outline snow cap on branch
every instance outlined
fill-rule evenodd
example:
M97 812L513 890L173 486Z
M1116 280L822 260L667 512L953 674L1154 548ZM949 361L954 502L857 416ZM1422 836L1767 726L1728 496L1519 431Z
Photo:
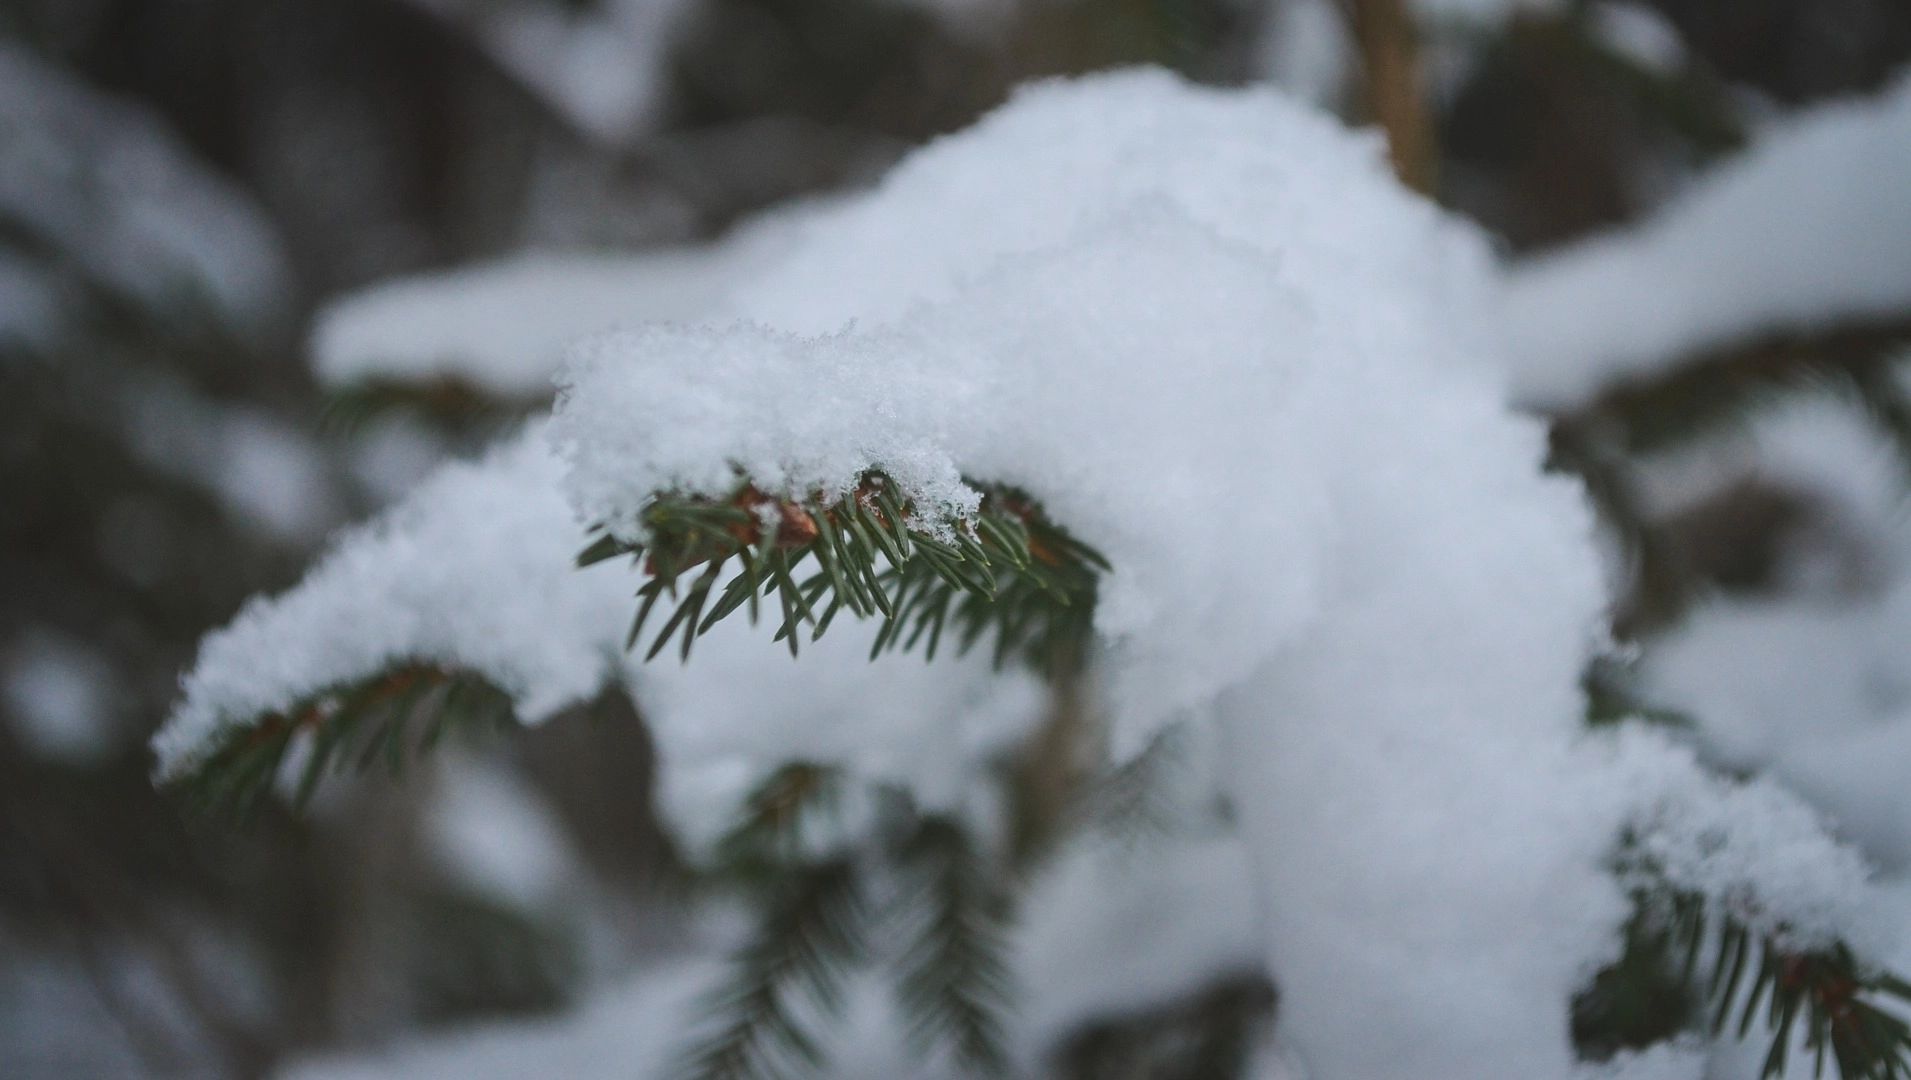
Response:
M962 476L1027 487L1057 523L1096 544L1112 562L1095 618L1112 657L1118 744L1130 753L1166 720L1198 710L1300 631L1333 574L1327 561L1362 473L1383 487L1412 483L1413 463L1394 454L1404 407L1467 416L1517 461L1536 461L1540 433L1503 417L1483 318L1489 261L1479 237L1390 182L1377 144L1273 93L1199 90L1161 72L1132 72L1025 88L1007 108L911 157L872 195L809 218L793 256L738 292L739 311L763 324L708 330L657 328L595 339L575 349L552 432L572 466L567 485L581 515L632 535L651 494L669 489L726 495L743 475L779 494L845 491L866 468L888 471L932 518L961 517L974 502Z
M1821 331L1842 322L1901 317L1911 298L1911 183L1911 77L1900 77L1874 99L1835 102L1787 118L1747 152L1701 177L1655 216L1638 225L1513 265L1505 299L1519 398L1531 406L1562 410L1582 405L1613 384L1665 374L1697 352L1776 333Z

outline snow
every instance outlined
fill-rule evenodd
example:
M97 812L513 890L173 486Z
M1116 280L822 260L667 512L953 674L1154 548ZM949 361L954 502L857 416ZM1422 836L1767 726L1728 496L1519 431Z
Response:
M1519 397L1532 406L1568 410L1609 386L1669 371L1696 352L1768 334L1821 330L1845 322L1901 317L1911 302L1911 196L1911 78L1901 77L1876 97L1814 107L1774 125L1747 152L1695 180L1689 189L1643 223L1513 264L1507 276L1506 312Z
M871 466L896 476L931 521L966 512L965 474L1018 483L1113 561L1095 621L1119 754L1178 717L1215 713L1231 737L1232 787L1267 916L1265 952L1284 989L1284 1032L1322 1080L1383 1075L1411 1059L1422 1076L1568 1076L1573 1062L1562 1003L1608 950L1625 907L1604 863L1631 809L1624 780L1574 749L1581 716L1577 680L1603 606L1587 508L1571 485L1539 475L1540 431L1506 413L1490 365L1486 264L1481 243L1386 181L1374 147L1269 94L1194 91L1155 74L1128 74L1025 90L1009 108L909 159L871 197L810 221L810 240L740 295L741 312L769 325L652 329L596 339L575 350L553 428L580 514L631 534L652 490L728 491L738 467L771 491L840 491ZM1403 926L1399 897L1414 896L1423 914Z
M123 431L131 450L152 468L195 484L218 497L238 520L271 536L292 540L308 538L336 522L342 499L321 450L310 434L256 406L224 403L208 398L182 381L157 372L126 375L117 387Z
M294 1064L279 1074L285 1080L368 1080L403 1077L413 1080L472 1080L549 1075L588 1080L664 1075L681 1021L696 997L710 985L718 970L714 960L703 958L669 964L624 987L602 994L572 1015L482 1027L433 1039L422 1039L358 1059L322 1060Z
M1268 10L1257 46L1258 67L1266 80L1299 98L1324 108L1332 108L1341 96L1357 58L1344 16L1331 0L1287 0Z
M25 633L7 650L0 684L15 737L36 757L71 764L90 764L112 752L120 741L116 723L117 678L108 663L93 650L75 640L45 629Z
M518 777L496 764L448 751L422 823L424 844L439 864L456 880L476 893L517 909L531 912L554 909L583 878L582 864L554 814L538 793Z
M98 93L18 45L0 42L0 217L43 242L95 280L164 314L194 303L209 305L221 321L241 330L261 331L283 314L290 274L268 222L239 189L199 165L153 115Z
M1253 969L1258 957L1251 891L1236 841L1216 839L1130 852L1104 847L1085 849L1041 876L1029 894L1009 948L1024 1004L1007 1018L1013 1059L1033 1066L1082 1022L1168 1002L1177 995ZM656 961L622 984L606 987L575 1015L558 1021L511 1022L423 1040L386 1054L303 1063L281 1074L288 1080L373 1080L386 1077L475 1079L552 1074L582 1080L661 1077L683 1034L705 1014L701 996L719 976L711 941L698 940L687 956ZM840 1024L822 1027L832 1078L953 1077L964 1074L921 1059L903 1039L906 1026L884 977L871 971L849 978L847 1014ZM1135 942L1139 949L1110 949L1110 941ZM1269 1080L1294 1074L1269 1068ZM1164 926L1165 909L1181 916Z
M1224 834L1135 844L1093 835L1059 857L1032 885L1012 941L1025 1000L1015 1010L1025 1058L1098 1017L1122 1016L1169 1005L1227 978L1261 972L1259 909L1245 851L1237 837Z
M1911 552L1911 533L1905 530L1904 466L1896 448L1865 405L1837 389L1804 387L1756 404L1718 435L1635 460L1631 470L1642 513L1660 520L1750 487L1774 491L1801 502L1809 513L1780 539L1774 585L1789 597L1844 598L1885 585L1893 564Z
M1404 312L1377 320L1362 307L1376 334L1452 303L1473 303L1464 293L1489 287L1478 267L1487 257L1485 247L1461 224L1393 189L1348 208L1344 220L1309 210L1332 204L1351 176L1371 181L1384 173L1382 137L1371 131L1350 136L1339 123L1266 88L1229 92L1188 88L1166 73L1142 69L1024 86L1002 107L965 131L933 142L902 161L874 192L798 221L797 253L738 290L737 314L784 331L812 334L893 321L924 301L947 300L962 282L987 273L1006 258L1052 248L1147 202L1186 217L1224 240L1266 252L1297 251L1324 261L1282 265L1272 272L1317 305L1320 322L1362 306L1354 286L1372 279L1388 283ZM1289 152L1298 141L1318 158L1297 163ZM1348 243L1352 237L1394 238L1370 245ZM1439 280L1424 280L1429 261L1441 269Z
M191 767L220 734L324 690L374 675L394 664L418 660L481 673L514 696L521 718L533 722L594 693L612 669L629 609L629 576L618 566L572 568L582 537L555 487L561 470L533 428L503 445L482 462L450 464L382 518L341 535L296 588L277 598L255 600L227 627L207 637L183 686L183 699L155 742L161 776L174 776Z
M1587 9L1591 33L1607 48L1647 71L1659 74L1674 74L1686 65L1687 58L1682 38L1677 28L1660 12L1635 0L1606 0Z
M1885 873L1911 873L1911 805L1903 796L1902 772L1911 759L1911 681L1901 657L1911 626L1911 522L1906 513L1902 458L1864 408L1833 393L1800 394L1760 411L1721 450L1695 451L1677 468L1654 467L1663 473L1695 475L1703 464L1726 485L1748 475L1809 501L1813 526L1781 549L1775 591L1768 595L1715 597L1678 626L1650 643L1639 669L1642 688L1652 701L1693 716L1708 756L1728 768L1770 774L1821 808Z
M580 335L648 321L691 321L715 311L740 275L787 247L788 211L768 214L715 244L623 254L531 252L480 265L380 283L333 300L318 313L312 337L313 364L320 379L335 386L376 379L419 381L455 378L502 397L534 400L548 395L565 346Z
M1911 807L1903 797L1903 768L1911 759L1911 677L1902 660L1903 645L1911 631L1911 585L1900 582L1878 599L1854 601L1721 600L1705 607L1652 647L1643 664L1643 676L1654 700L1698 718L1709 750L1730 767L1767 770L1824 807L1885 869L1911 871Z
M702 325L653 325L596 336L572 349L555 415L479 464L451 466L381 521L345 537L301 585L209 638L159 748L163 772L178 773L220 728L409 657L485 672L532 718L626 678L657 735L667 813L694 846L762 771L791 756L830 761L986 821L980 770L1040 714L1038 688L976 662L861 659L869 627L840 624L798 660L736 618L703 641L686 667L632 665L619 649L635 579L621 564L570 570L586 521L632 536L653 492L728 493L740 469L771 492L841 491L875 467L904 485L925 525L947 525L975 505L963 476L1017 484L1111 559L1095 616L1090 699L1106 706L1117 761L1177 722L1220 736L1220 784L1240 833L1159 856L1159 881L1075 852L1035 891L1017 961L1060 971L1019 1021L1063 1018L1174 993L1216 968L1256 963L1280 984L1282 1053L1315 1080L1365 1080L1411 1069L1420 1080L1581 1076L1567 1029L1571 996L1616 952L1629 905L1610 863L1629 828L1673 881L1810 938L1861 931L1865 868L1798 805L1767 788L1710 781L1685 750L1651 734L1587 738L1578 676L1599 641L1605 598L1589 506L1571 481L1542 473L1543 429L1509 410L1493 323L1496 285L1485 239L1395 185L1377 144L1268 91L1199 90L1162 73L1131 72L1035 85L978 125L918 151L873 192L804 218L775 264L747 275ZM661 975L579 1021L574 1076L605 1060L641 1076L643 1056L612 1051L669 1030L677 976ZM847 1044L880 1060L899 1025L880 1002L854 1009ZM1042 919L1045 889L1092 926L1085 904L1108 902L1101 949ZM1627 1064L1635 1075L1677 1075L1689 1060L1664 1053ZM1156 948L1189 967L1139 973Z
M741 797L764 773L794 757L848 767L857 777L902 785L926 806L959 808L988 759L1025 734L1041 714L1046 698L1031 675L996 678L984 653L930 664L898 654L873 664L866 658L876 625L844 622L794 660L742 617L722 625L700 643L691 664L643 664L622 649L636 578L621 560L577 571L572 562L588 538L565 504L559 487L562 465L548 450L541 425L533 425L476 463L451 463L379 519L341 535L300 584L280 597L253 601L228 627L209 636L184 684L184 697L155 743L162 777L189 770L220 734L328 689L372 677L398 664L421 661L482 675L512 696L520 719L533 724L592 696L614 678L633 686L666 769L661 779L667 814L673 807L685 841L722 829Z
M765 656L766 630L739 617L720 624L698 643L690 664L656 663L632 673L632 688L658 750L660 811L693 859L706 850L732 822L744 796L775 769L793 761L842 766L860 780L901 787L926 811L988 814L986 765L1026 738L1048 711L1047 691L1034 676L1022 671L995 678L985 651L924 664L919 658L892 654L872 663L868 658L878 622L842 621L792 659L780 648ZM852 810L841 834L858 835Z
M1676 889L1705 895L1747 926L1796 948L1814 949L1855 931L1869 933L1864 922L1869 868L1856 850L1834 843L1818 814L1788 791L1768 781L1742 783L1707 774L1690 750L1672 749L1664 735L1645 728L1623 729L1599 749L1612 752L1611 767L1623 786L1632 846L1623 856L1642 885L1661 880Z
M1422 22L1434 24L1449 23L1488 26L1522 15L1543 15L1558 12L1565 6L1563 0L1408 0L1412 9Z
M516 2L482 3L471 0L412 0L418 5L464 26L509 71L588 136L612 145L628 141L649 125L663 103L669 50L679 24L694 6L685 0L613 0L585 6Z

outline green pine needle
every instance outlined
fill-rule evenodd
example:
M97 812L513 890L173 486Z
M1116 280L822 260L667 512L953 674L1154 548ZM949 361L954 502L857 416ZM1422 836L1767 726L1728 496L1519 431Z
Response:
M688 1080L744 1080L786 1077L797 1071L816 1071L824 1065L823 1048L806 1017L834 1018L841 1013L843 976L863 961L869 916L862 898L859 866L846 854L810 860L801 844L809 821L834 812L841 790L841 774L828 767L793 762L772 774L746 797L736 821L717 844L710 880L748 893L759 913L751 936L731 954L725 981L703 999L701 1013L716 1019L680 1052L674 1074Z
M1692 893L1655 896L1641 892L1622 956L1576 1004L1576 1029L1585 1044L1589 1032L1614 1042L1593 1047L1605 1052L1670 1036L1667 1020L1676 1026L1701 1017L1711 1035L1747 1039L1758 1030L1770 1039L1761 1078L1782 1077L1793 1044L1815 1051L1814 1076L1823 1076L1828 1062L1842 1080L1911 1080L1911 1026L1900 1014L1911 1015L1911 985L1895 975L1866 967L1842 941L1814 949L1793 949L1777 936L1759 933ZM1701 970L1700 956L1711 956L1710 970ZM1703 1007L1694 1017L1690 1005Z
M668 595L670 613L648 644L646 658L655 657L677 636L680 654L687 659L694 639L746 604L754 621L759 599L775 593L782 617L774 637L798 654L804 625L809 641L819 638L839 612L883 620L871 654L919 648L931 660L947 637L964 653L988 637L998 666L1016 657L1047 673L1078 658L1088 641L1098 575L1109 567L1102 555L1047 520L1027 497L1010 489L981 486L984 496L977 514L942 533L913 518L892 480L871 470L848 495L795 502L775 499L745 483L727 501L670 493L658 496L643 513L649 539L639 545L600 535L577 556L581 566L628 554L647 572L627 647L640 645L652 614ZM734 560L737 572L719 592L717 587ZM686 590L678 580L694 570L695 578Z
M541 404L536 398L512 399L496 395L467 380L449 376L425 379L370 378L351 383L328 394L319 420L324 428L342 435L353 435L390 416L408 416L417 418L436 428L457 431L487 430L528 414Z
M726 980L703 1000L701 1012L721 1019L715 1027L701 1034L681 1055L674 1074L688 1080L779 1080L799 1070L818 1071L825 1063L823 1047L801 1016L806 1007L832 1019L841 1015L843 974L861 961L866 923L855 864L847 858L835 858L809 866L788 868L767 899L754 934L731 956Z
M305 756L293 794L294 809L304 808L325 776L348 769L367 770L382 762L395 775L411 760L432 750L450 730L485 732L510 727L514 714L510 697L477 675L450 671L428 662L399 663L375 676L314 694L285 710L258 718L253 724L229 728L215 749L178 782L188 798L209 812L249 817L277 782L295 741L305 739Z
M923 1053L939 1046L950 1048L956 1060L978 1075L1004 1075L1008 1065L1003 1019L1015 995L1006 954L1007 895L1001 887L1002 875L993 868L959 824L944 817L925 817L900 854L912 888L898 901L912 917L911 940L901 960L898 995L908 1020L911 1037Z

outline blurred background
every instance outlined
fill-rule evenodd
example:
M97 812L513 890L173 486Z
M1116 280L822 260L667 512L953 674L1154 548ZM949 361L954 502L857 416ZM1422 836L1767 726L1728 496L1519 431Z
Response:
M457 750L405 780L340 783L305 817L271 809L246 829L199 817L150 784L147 745L202 634L228 620L248 596L289 586L334 528L383 506L446 456L467 454L544 398L562 340L624 318L692 315L740 263L778 244L777 207L865 185L911 147L966 124L1029 78L1151 62L1218 85L1273 82L1356 123L1385 122L1408 178L1500 239L1510 267L1557 271L1595 237L1639 226L1814 106L1892 93L1893 73L1911 57L1911 3L1898 0L1233 0L0 0L0 848L0 1076L247 1077L485 1019L555 1014L669 937L677 872L650 808L643 727L610 700L481 750ZM1901 400L1911 304L1890 297L1857 310L1671 338L1631 369L1559 383L1559 357L1526 354L1531 405L1552 420L1557 465L1588 477L1609 531L1620 636L1646 656L1667 645L1660 689L1695 706L1748 671L1771 674L1775 709L1879 711L1911 689L1895 664L1911 615L1892 597L1909 540L1900 512L1911 412ZM1590 675L1597 700L1628 708L1654 690L1620 667ZM1836 204L1863 164L1826 160L1806 192ZM1911 216L1869 219L1885 252L1911 253ZM1702 659L1711 642L1696 610L1713 613L1738 668ZM1813 617L1751 627L1736 604ZM1833 681L1859 688L1829 704L1797 689Z

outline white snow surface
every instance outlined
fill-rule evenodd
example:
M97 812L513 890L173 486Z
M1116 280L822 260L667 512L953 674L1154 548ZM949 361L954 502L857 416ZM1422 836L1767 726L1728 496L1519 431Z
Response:
M1322 1080L1387 1075L1411 1059L1420 1076L1568 1076L1574 1066L1561 1003L1608 952L1624 906L1603 862L1642 794L1631 770L1580 749L1578 677L1603 606L1586 507L1570 485L1541 477L1539 430L1509 415L1490 376L1486 261L1478 239L1399 191L1383 174L1374 145L1268 94L1195 91L1156 74L1129 74L1026 89L1008 109L906 161L873 196L811 221L812 239L739 297L754 326L656 329L596 339L575 351L554 427L580 512L628 534L653 490L728 491L739 467L769 489L839 491L870 466L899 478L931 520L966 512L965 474L1026 486L1062 524L1096 541L1114 562L1096 615L1118 752L1130 752L1173 718L1217 711L1232 737L1233 789L1268 914L1266 951L1284 989L1284 1032ZM1396 913L1405 895L1425 913L1404 926Z
M337 385L372 379L415 381L456 378L506 398L539 398L549 394L566 345L582 335L652 321L693 321L720 309L728 290L757 265L782 252L789 242L785 214L771 213L713 244L617 254L530 252L475 266L381 282L333 301L318 313L312 337L313 363L320 380Z
M1903 660L1905 642L1911 639L1911 583L1900 582L1879 598L1864 600L1720 600L1700 610L1651 648L1643 664L1645 680L1656 701L1691 714L1701 725L1709 750L1728 766L1769 771L1822 806L1885 870L1911 872L1911 802L1904 795L1904 778L1911 763L1911 674Z
M1771 126L1746 153L1712 170L1645 222L1511 265L1507 285L1507 315L1519 398L1529 405L1554 409L1571 408L1611 385L1668 371L1696 352L1769 333L1816 330L1849 321L1903 316L1911 306L1911 157L1911 77L1900 77L1876 97L1818 106Z
M184 696L154 744L162 778L189 770L225 730L407 662L422 661L479 674L513 696L519 718L531 724L592 696L613 679L631 685L645 707L664 771L665 806L687 842L714 839L746 791L771 768L793 759L846 766L856 777L906 786L923 805L961 810L977 786L977 769L1038 720L1045 697L1027 673L995 675L984 653L927 664L909 655L867 660L874 623L842 622L795 660L740 615L701 640L688 666L667 657L647 666L622 649L637 580L623 560L575 570L572 560L588 538L562 499L560 462L549 450L540 425L533 425L478 462L450 464L385 515L340 537L300 584L279 597L253 600L227 628L208 636L184 685Z
M1750 889L1774 921L1842 933L1863 869L1780 799L1713 784L1664 739L1586 739L1578 675L1597 639L1605 600L1586 502L1570 482L1541 474L1542 429L1507 409L1486 244L1391 181L1376 143L1267 91L1198 90L1157 72L1039 84L978 125L918 152L873 193L807 219L783 262L737 288L730 324L650 327L595 338L574 352L546 449L536 426L484 464L453 466L382 521L344 540L301 586L210 638L160 748L163 769L178 771L218 728L406 656L443 660L491 674L530 719L593 691L618 665L633 580L626 569L570 570L585 518L629 534L655 490L729 491L738 466L771 491L840 490L872 466L903 482L927 520L963 515L974 502L963 475L1017 484L1112 559L1097 611L1094 700L1108 703L1118 757L1178 719L1212 720L1224 738L1225 789L1237 813L1254 951L1281 986L1282 1041L1314 1080L1577 1076L1566 1004L1616 948L1627 905L1607 863L1625 826L1646 829L1685 883L1720 898ZM780 754L829 757L961 802L972 758L1012 738L1033 694L976 666L966 679L903 656L872 667L843 624L794 663L766 635L726 626L686 668L627 671L656 728L672 804L696 818ZM1172 948L1238 963L1239 938Z
M515 697L521 718L532 722L595 692L614 668L629 607L630 576L619 562L577 571L572 563L583 538L555 486L562 470L532 428L477 463L450 464L383 517L340 536L296 588L277 598L253 600L229 626L207 637L183 685L183 699L154 742L162 777L190 768L224 730L405 661L423 661L480 672Z
M1412 485L1410 454L1392 455L1402 409L1451 415L1455 427L1480 426L1482 460L1500 448L1525 480L1540 432L1502 415L1481 319L1488 260L1479 238L1386 181L1379 144L1269 92L1199 91L1153 71L1026 88L1007 109L914 155L867 199L809 218L796 254L738 293L742 312L769 327L657 328L592 340L575 351L553 431L573 467L567 482L581 514L630 535L650 493L669 488L725 493L738 466L771 491L839 490L876 465L911 489L928 517L965 514L974 503L964 473L1037 491L1056 520L1094 542L1114 562L1097 607L1097 627L1113 651L1118 750L1129 754L1175 714L1199 708L1290 639L1310 618L1329 579L1324 558L1353 524L1334 492L1369 467L1382 488ZM1541 485L1571 521L1584 518L1565 485ZM1238 587L1215 588L1216 568L1246 571ZM1441 384L1417 396L1398 380Z

